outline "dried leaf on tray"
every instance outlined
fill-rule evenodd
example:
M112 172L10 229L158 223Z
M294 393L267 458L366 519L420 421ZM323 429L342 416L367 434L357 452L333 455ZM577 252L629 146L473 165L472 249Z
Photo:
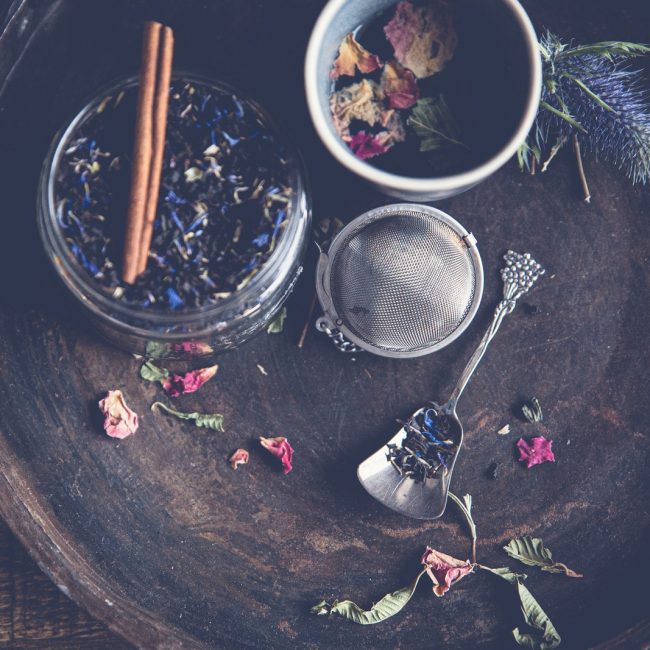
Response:
M193 421L195 426L215 430L213 431L224 432L223 423L224 419L223 415L216 413L212 414L208 414L196 412L182 412L171 408L160 402L155 402L150 406L153 413L158 409L162 409L169 414L179 419Z
M568 568L565 564L553 561L550 549L546 548L541 538L533 538L526 535L519 538L513 539L503 548L509 556L529 566L538 566L544 571L552 573L562 573L568 577L579 578L584 576Z
M419 582L426 571L422 571L410 585L384 596L368 610L364 610L352 601L348 600L340 601L336 600L330 605L324 600L311 608L311 613L318 615L337 614L356 623L364 625L379 623L400 612L410 600Z
M561 638L550 619L528 589L524 586L525 574L517 574L506 568L499 568L493 569L481 566L481 568L507 581L516 589L525 623L531 628L529 632L521 631L519 627L512 629L513 637L518 645L535 650L552 650L560 645Z

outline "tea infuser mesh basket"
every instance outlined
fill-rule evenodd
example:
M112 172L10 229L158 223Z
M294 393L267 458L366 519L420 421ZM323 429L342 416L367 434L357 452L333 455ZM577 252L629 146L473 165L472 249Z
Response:
M317 323L317 328L327 333L342 351L366 350L383 356L407 358L427 354L445 346L459 336L470 323L479 305L483 288L483 269L475 238L450 216L430 206L411 204L396 204L372 210L356 218L334 237L327 252L321 253L317 275L317 291L324 315Z

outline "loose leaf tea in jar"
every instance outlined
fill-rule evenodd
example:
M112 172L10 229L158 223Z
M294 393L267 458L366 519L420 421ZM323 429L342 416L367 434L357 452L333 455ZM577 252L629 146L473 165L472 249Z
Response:
M172 80L159 196L146 268L131 285L121 278L127 210L131 176L137 83L131 79L102 94L80 113L51 151L51 166L42 179L41 229L47 251L65 282L99 320L100 329L120 346L141 354L155 344L164 352L160 356L185 356L199 350L212 351L237 345L262 329L277 315L300 272L310 214L302 168L298 159L260 107L220 84L186 75Z

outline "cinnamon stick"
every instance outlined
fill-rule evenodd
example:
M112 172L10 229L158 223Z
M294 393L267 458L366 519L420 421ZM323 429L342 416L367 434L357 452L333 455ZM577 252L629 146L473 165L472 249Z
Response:
M151 20L145 24L137 106L131 189L128 208L123 267L123 280L131 285L146 266L151 236L158 198L164 148L173 42L171 29Z
M148 193L142 235L139 248L139 256L137 270L138 276L146 269L156 215L160 188L167 120L174 40L171 28L165 26L162 31L156 91L154 100L153 117L154 124L153 139L153 149Z

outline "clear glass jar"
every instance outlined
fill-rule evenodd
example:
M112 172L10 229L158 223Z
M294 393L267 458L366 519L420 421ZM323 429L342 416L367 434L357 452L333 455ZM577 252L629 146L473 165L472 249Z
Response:
M217 91L226 91L235 95L255 110L266 125L279 137L288 166L292 199L287 215L287 223L275 249L260 270L246 286L213 305L180 311L158 311L130 305L115 299L95 281L79 263L66 242L56 214L55 186L57 171L67 144L79 125L98 108L104 98L137 84L136 76L123 79L101 92L81 110L67 126L56 135L45 160L40 179L37 205L39 229L46 252L60 278L84 308L95 328L109 341L123 350L155 358L181 358L191 356L204 356L238 346L263 329L276 315L293 288L302 270L302 260L310 231L311 211L309 191L304 168L298 154L288 146L273 121L259 105L224 84L192 74L176 73L173 78L210 86Z

